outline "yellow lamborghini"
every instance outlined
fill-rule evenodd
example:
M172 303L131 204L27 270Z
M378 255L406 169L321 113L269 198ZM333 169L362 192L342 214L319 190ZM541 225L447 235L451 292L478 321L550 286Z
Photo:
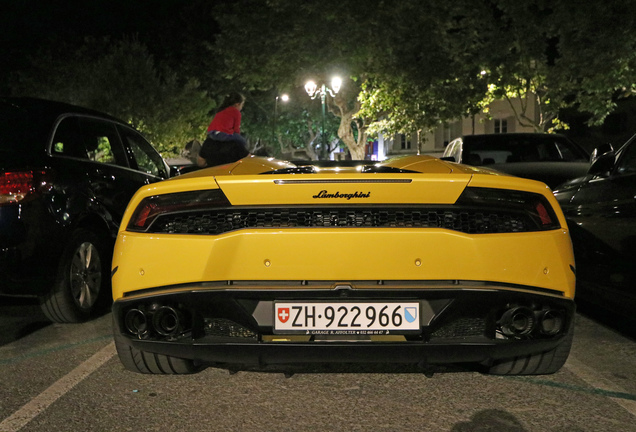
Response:
M568 357L573 337L575 266L567 225L559 206L548 187L542 183L425 156L405 156L377 163L363 161L336 166L298 165L278 160L251 156L231 164L200 170L140 189L128 205L117 238L112 266L114 336L119 356L126 369L142 373L165 374L193 373L205 367L277 369L315 363L380 363L418 365L423 368L452 364L473 365L487 373L505 375L547 374L557 372Z

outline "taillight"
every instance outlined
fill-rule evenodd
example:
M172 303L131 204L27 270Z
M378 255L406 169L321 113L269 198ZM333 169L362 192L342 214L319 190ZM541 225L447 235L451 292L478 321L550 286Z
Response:
M146 231L155 220L165 214L172 214L182 212L188 212L228 206L231 205L223 193L220 189L215 189L211 190L206 190L159 195L154 196L143 199L134 212L127 227L128 231Z
M133 223L134 227L139 228L144 228L148 223L148 219L154 219L158 207L155 203L149 202L142 204L144 205L139 207L135 218L133 218Z
M531 220L535 230L548 230L560 228L560 224L557 216L549 202L543 195L535 193L502 189L496 189L473 187L467 187L455 204L481 208L485 210L492 209L503 209L523 215Z
M35 191L43 172L35 171L7 171L9 172L0 173L0 205L15 203L22 201Z
M540 219L542 225L544 226L552 224L553 220L545 206L542 202L539 202L535 204L535 208L538 215Z

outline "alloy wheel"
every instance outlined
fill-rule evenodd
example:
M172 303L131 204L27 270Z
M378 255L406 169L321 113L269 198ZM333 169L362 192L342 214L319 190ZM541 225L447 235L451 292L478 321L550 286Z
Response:
M102 272L101 260L97 249L91 242L83 242L77 249L72 259L70 269L70 285L72 297L81 309L89 309L94 305L97 300L101 286Z

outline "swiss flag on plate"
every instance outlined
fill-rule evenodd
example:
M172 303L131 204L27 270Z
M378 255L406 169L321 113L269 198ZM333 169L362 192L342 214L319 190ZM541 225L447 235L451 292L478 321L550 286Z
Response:
M280 322L285 323L287 322L290 316L290 312L289 308L287 308L279 307L277 311L277 315Z

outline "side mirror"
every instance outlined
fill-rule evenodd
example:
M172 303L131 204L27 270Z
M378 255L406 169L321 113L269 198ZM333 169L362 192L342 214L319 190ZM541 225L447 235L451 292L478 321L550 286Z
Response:
M597 156L593 153L592 155L590 168L588 170L588 175L602 175L603 173L607 173L612 170L615 164L616 155L615 155L614 151L609 151Z
M611 143L605 143L595 148L592 153L590 157L590 162L592 166L596 160L603 155L609 152L614 152L614 149Z

